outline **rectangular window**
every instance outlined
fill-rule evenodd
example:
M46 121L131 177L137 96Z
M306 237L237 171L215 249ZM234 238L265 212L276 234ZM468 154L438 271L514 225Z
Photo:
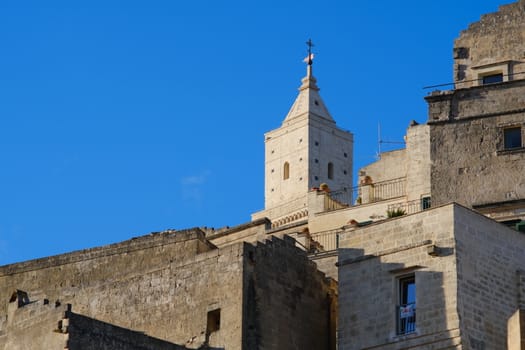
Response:
M504 129L504 149L509 149L518 148L522 147L522 142L521 127L510 127L512 128L508 128Z
M402 335L415 332L416 312L416 289L415 276L411 275L398 279L399 290L398 293L399 299L399 303L397 307L397 334Z
M421 209L424 210L431 208L431 197L422 197L421 200Z
M207 314L207 321L206 334L209 335L214 332L218 331L220 328L220 314L221 310L219 309L214 309L216 310L209 311Z
M498 73L498 74L487 75L482 77L482 84L484 85L498 83L503 82L503 75L502 73Z

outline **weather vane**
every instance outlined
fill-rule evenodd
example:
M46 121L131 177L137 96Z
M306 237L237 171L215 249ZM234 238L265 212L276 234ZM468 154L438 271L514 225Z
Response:
M312 62L314 55L313 57L312 48L314 45L311 39L309 39L306 43L308 47L308 55L306 59L303 61L307 62L308 65L312 65L313 61Z

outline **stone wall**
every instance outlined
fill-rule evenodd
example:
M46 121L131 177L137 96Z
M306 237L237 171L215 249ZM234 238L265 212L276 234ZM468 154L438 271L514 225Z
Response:
M359 170L359 183L363 184L367 175L371 180L374 183L405 177L407 172L407 160L406 149L401 149L382 153L380 154L381 158L378 160L360 169Z
M459 321L457 313L456 282L456 260L454 255L453 222L453 204L416 214L399 217L356 229L341 236L339 255L339 335L338 344L340 350L372 348L380 350L389 350L405 348L430 349L453 348L460 343ZM396 332L399 279L408 275L415 276L417 305L416 332L401 336ZM438 256L429 255L428 249L435 245L442 250Z
M471 88L452 91L434 92L425 98L429 105L428 114L428 120L429 124L436 124L433 122L451 122L463 119L466 121L497 116L503 116L523 113L525 109L525 98L522 93L525 88L525 80L517 80L511 82L489 85L480 86Z
M68 323L56 331L66 333L68 337L67 345L67 349L72 350L187 350L188 348L174 344L148 336L140 332L132 331L71 312L67 311L65 317L61 322ZM55 348L58 350L64 348ZM49 347L49 350L54 349Z
M337 281L338 279L338 270L336 265L337 261L337 251L334 250L330 252L313 254L309 255L310 260L316 263L318 269L322 272L327 276Z
M316 349L333 349L335 345L335 288L308 258L306 252L296 247L296 242L292 237L276 238L254 245L247 243L228 244L219 249L206 241L202 231L194 229L185 231L170 231L148 235L113 245L32 261L0 267L0 300L4 300L0 317L0 349L18 349L12 344L20 344L19 349L36 348L33 344L39 344L47 349L64 348L66 340L71 344L71 349L120 349L129 348L126 344L145 344L140 349L198 349L205 345L213 349L304 349L313 344ZM75 313L64 316L62 310L50 306L71 303L75 305ZM251 226L243 229L250 231Z
M525 36L525 23L524 19L525 7L525 2L521 0L513 4L501 6L498 12L487 14L481 17L480 21L473 23L456 39L454 47L454 79L457 88L466 88L480 84L478 77L498 73L504 73L503 81L525 78L525 63L523 59Z
M272 223L266 217L261 219L255 220L220 232L206 235L206 238L216 246L220 248L221 247L237 243L244 242L254 243L266 239L266 231L270 229Z
M304 197L309 188L308 173L308 125L305 119L295 125L281 128L268 132L265 136L265 208L266 210L281 206L284 203L294 203L299 199ZM289 178L284 181L284 164L289 163ZM287 215L290 212L280 212L277 216ZM296 210L302 207L293 207L287 210ZM269 216L271 220L275 216Z
M57 332L59 321L63 319L68 309L68 305L58 305L54 303L48 303L43 300L26 304L16 305L17 299L9 302L10 306L9 318L3 315L4 324L0 331L0 349L5 350L27 350L38 349L61 350L66 348L69 335Z
M71 304L61 305L47 301L31 302L27 304L12 305L19 300L11 300L10 307L15 308L9 313L8 326L0 336L1 342L6 345L1 349L18 350L42 349L51 350L60 350L64 349L79 350L184 350L188 348L150 337L141 332L132 331L71 312Z
M468 349L505 349L507 345L507 334L512 330L507 330L507 323L520 307L519 301L523 299L523 291L519 289L517 271L525 269L525 236L479 214L470 211L457 205L454 209L458 283L458 309L461 322L461 330L462 342Z
M121 327L143 332L151 336L196 349L206 340L207 316L209 311L220 309L221 327L210 339L210 345L218 347L240 348L242 336L242 268L243 264L242 245L232 245L222 249L216 249L205 240L202 232L197 230L154 234L109 246L0 268L0 300L7 300L14 289L27 290L32 301L47 298L52 301L59 300L63 303L72 303L80 314ZM6 314L3 303L0 315ZM5 345L0 342L0 350Z
M316 265L307 258L306 253L295 247L295 241L291 238L285 236L283 240L274 237L265 244L258 243L256 247L247 247L248 258L245 263L246 304L244 325L246 330L246 338L245 349L287 349L292 350L315 349L335 349L335 323L334 316L330 312L330 307L335 301L335 290L330 285L323 273L318 272Z
M454 201L469 207L491 203L497 203L525 198L525 178L522 173L525 166L525 147L505 151L503 142L504 130L510 126L518 126L525 130L525 81L511 82L456 91L447 95L426 97L429 104L430 114L429 118L432 165L431 169L432 187L431 191L433 204L438 205ZM446 111L436 107L444 103L450 104ZM525 139L525 133L521 138Z
M507 327L508 331L507 344L507 350L520 350L525 349L525 317L524 310L520 309L521 310L516 311L512 317L508 320Z
M421 200L424 197L431 195L431 171L430 136L430 127L427 125L416 125L409 126L406 135L406 164L407 168L406 179L406 185L407 201Z

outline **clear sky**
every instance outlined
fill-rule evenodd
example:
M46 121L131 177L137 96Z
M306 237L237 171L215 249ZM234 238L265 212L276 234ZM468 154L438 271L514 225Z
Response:
M150 232L204 226L212 227L233 226L249 221L251 213L264 208L264 133L279 126L295 98L305 70L306 41L312 37L315 52L314 71L324 101L340 127L355 133L355 168L374 162L378 146L377 127L380 122L384 141L401 141L410 120L426 121L425 86L452 82L452 50L454 37L483 14L494 11L509 0L303 1L128 0L48 1L1 0L0 11L0 265L121 241Z

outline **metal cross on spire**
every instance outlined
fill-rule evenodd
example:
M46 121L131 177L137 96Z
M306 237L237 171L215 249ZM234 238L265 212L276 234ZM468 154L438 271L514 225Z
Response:
M313 62L313 57L312 48L314 45L311 39L309 39L306 43L308 47L308 56L306 62L307 60L308 65L310 65L311 66Z

